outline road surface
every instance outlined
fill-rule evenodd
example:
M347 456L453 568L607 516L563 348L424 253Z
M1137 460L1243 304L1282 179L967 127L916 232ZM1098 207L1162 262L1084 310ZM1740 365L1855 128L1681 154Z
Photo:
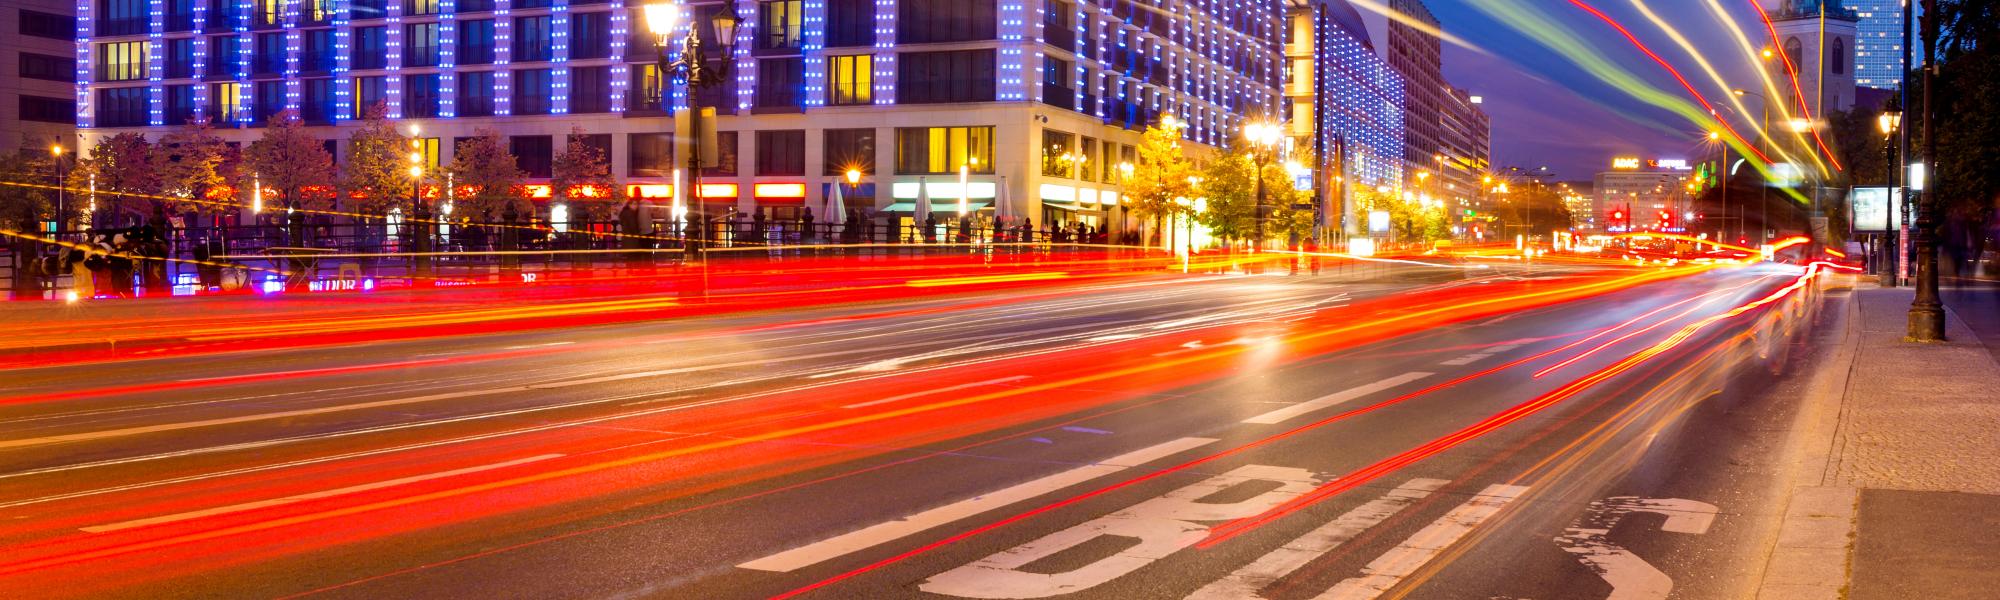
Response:
M1740 596L1755 583L1754 549L1774 534L1770 474L1781 458L1758 430L1789 418L1786 404L1756 399L1810 333L1820 283L1793 266L1507 265L1375 280L1269 273L1138 274L662 319L511 330L470 325L456 335L94 361L0 372L0 585L11 597L618 598L1639 598Z

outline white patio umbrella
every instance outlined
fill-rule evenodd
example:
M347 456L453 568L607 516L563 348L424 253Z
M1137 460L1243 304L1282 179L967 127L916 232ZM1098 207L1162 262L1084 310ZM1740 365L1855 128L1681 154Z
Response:
M999 180L993 202L995 223L1001 225L1007 225L1014 216L1009 210L1009 198L1006 177L1002 176Z
M920 178L917 198L914 205L913 214L913 225L920 226L928 218L932 210L926 178Z
M831 187L831 193L827 195L824 208L826 214L824 221L831 225L840 225L846 223L844 199L842 193L842 184L835 182Z

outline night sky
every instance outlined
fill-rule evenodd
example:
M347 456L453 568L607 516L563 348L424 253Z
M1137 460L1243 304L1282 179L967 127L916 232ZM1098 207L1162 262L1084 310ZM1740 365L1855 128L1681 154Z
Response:
M1477 6L1513 3L1531 4L1557 20L1552 24L1588 45L1598 55L1662 91L1687 100L1690 96L1674 78L1603 21L1565 0L1426 0L1446 31L1486 51L1482 52L1446 43L1442 59L1448 81L1485 99L1484 108L1491 117L1495 167L1551 167L1564 180L1585 180L1608 167L1612 155L1698 159L1709 149L1701 126L1662 109L1655 108L1603 82L1521 32L1499 24ZM1689 40L1734 87L1751 87L1756 80L1754 64L1710 11L1706 0L1649 0L1648 6ZM1726 104L1728 90L1712 82L1687 53L1656 27L1628 0L1585 0L1616 20L1685 75L1713 104ZM1765 30L1746 0L1717 0L1760 49L1769 42ZM1760 110L1755 98L1745 98L1745 107L1753 113ZM1741 131L1746 121L1733 120Z

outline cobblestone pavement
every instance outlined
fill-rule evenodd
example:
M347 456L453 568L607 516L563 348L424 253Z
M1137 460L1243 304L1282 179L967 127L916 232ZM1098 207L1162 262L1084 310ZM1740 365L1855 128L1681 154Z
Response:
M1903 289L1858 289L1854 297L1859 303L1858 346L1842 403L1838 429L1825 485L1867 488L2000 494L2000 366L1980 343L1980 338L1955 315L1948 320L1947 343L1924 345L1904 343L1905 314L1913 292Z

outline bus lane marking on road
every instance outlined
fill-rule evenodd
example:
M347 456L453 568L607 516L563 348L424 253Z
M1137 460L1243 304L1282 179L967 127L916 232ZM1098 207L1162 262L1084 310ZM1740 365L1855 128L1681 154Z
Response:
M1711 504L1685 499L1662 499L1619 496L1591 503L1586 513L1554 540L1556 544L1571 554L1613 587L1609 600L1654 600L1667 598L1674 587L1673 580L1643 559L1609 540L1609 534L1625 516L1634 513L1651 513L1666 517L1659 530L1674 533L1703 535L1712 525L1720 509Z
M1297 538L1251 563L1189 595L1187 600L1251 600L1261 598L1261 590L1387 519L1404 508L1429 495L1449 482L1441 479L1417 478L1407 482L1376 499L1372 500Z
M1073 526L930 577L918 586L923 592L970 598L1005 599L1043 598L1083 591L1122 577L1197 543L1207 535L1210 524L1253 516L1314 489L1318 477L1305 469L1259 465L1246 465L1079 525ZM1104 537L1138 539L1137 543L1087 564L1057 573L1032 572L1026 569L1031 563ZM1272 487L1248 498L1222 504L1201 501L1228 492L1240 485L1261 485Z
M1493 484L1371 562L1362 569L1362 576L1344 580L1316 598L1316 600L1366 600L1377 598L1433 559L1440 553L1477 527L1527 490L1525 486Z

